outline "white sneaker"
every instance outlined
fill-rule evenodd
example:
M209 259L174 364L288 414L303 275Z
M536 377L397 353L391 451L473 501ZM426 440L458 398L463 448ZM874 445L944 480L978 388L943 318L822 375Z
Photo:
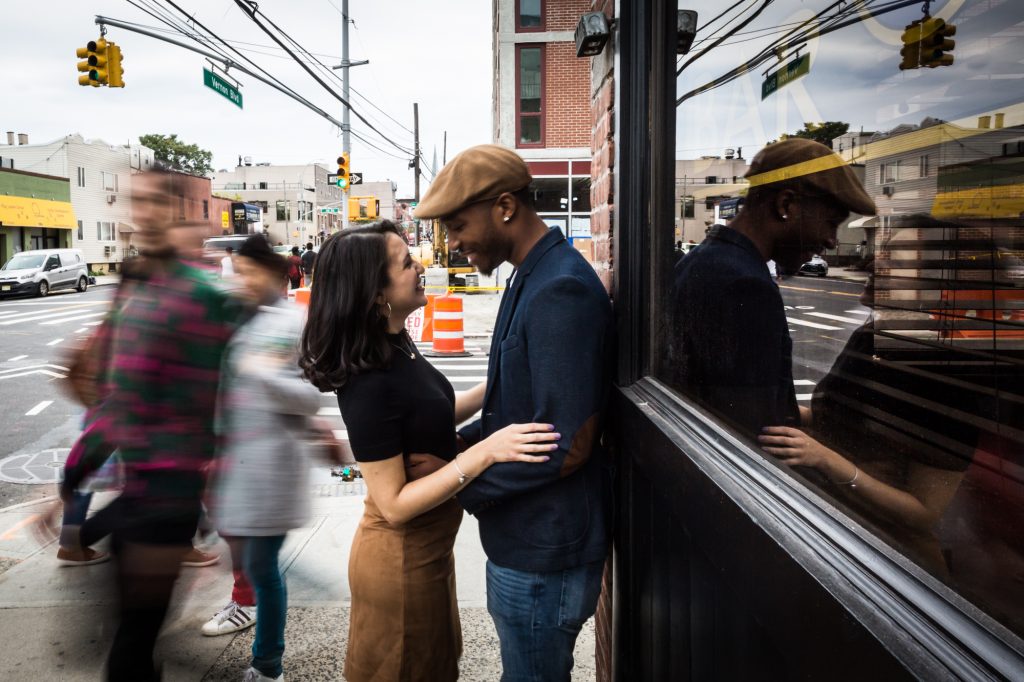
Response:
M256 620L256 607L241 606L232 600L208 621L202 627L202 634L208 636L216 636L231 633L245 629L255 624Z
M253 667L249 667L246 671L243 677L243 682L262 682L266 681L277 682L283 682L284 678L283 673L275 678L268 677L259 672L258 670Z

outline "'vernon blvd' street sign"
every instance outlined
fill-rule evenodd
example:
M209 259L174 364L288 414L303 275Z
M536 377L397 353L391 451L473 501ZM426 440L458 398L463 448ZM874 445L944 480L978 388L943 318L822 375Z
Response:
M810 60L810 54L805 54L798 57L782 68L766 76L762 84L762 100L796 79L805 75L809 72Z
M220 77L208 69L204 68L203 71L205 85L222 95L240 108L243 108L243 101L241 93L237 88Z

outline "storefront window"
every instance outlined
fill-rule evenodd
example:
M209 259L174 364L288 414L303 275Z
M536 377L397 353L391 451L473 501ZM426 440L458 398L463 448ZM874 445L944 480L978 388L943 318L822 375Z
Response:
M649 346L653 374L679 393L711 411L723 426L746 438L762 457L828 499L856 522L1018 634L1024 634L1024 537L1013 520L1024 518L1024 103L1018 82L1024 43L1004 36L1008 27L1024 25L1024 5L1006 2L931 2L932 17L923 17L921 4L845 3L811 8L798 0L779 0L743 27L744 14L725 18L713 37L700 32L677 80L676 224L654 226L657 241L696 242L662 265L664 288L650 296L659 327ZM938 65L900 69L904 28L919 19L939 42L920 53ZM956 27L952 62L934 56L950 26ZM717 2L688 4L704 19L722 11ZM725 35L721 44L689 64L689 60ZM816 30L845 23L850 25L820 36ZM831 150L806 145L815 140Z

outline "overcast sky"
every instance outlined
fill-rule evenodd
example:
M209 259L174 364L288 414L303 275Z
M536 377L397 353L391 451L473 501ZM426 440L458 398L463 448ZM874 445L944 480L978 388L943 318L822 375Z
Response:
M332 163L342 149L339 128L260 82L240 74L245 108L241 110L203 84L203 56L118 28L109 28L108 38L123 48L125 89L80 87L77 82L75 49L98 37L95 14L152 26L167 27L125 0L43 0L35 2L4 2L0 37L18 69L7 69L4 104L0 109L0 130L28 133L32 142L46 142L74 132L113 143L135 142L142 133L174 134L213 152L215 169L234 168L240 155L275 164L306 164L317 160ZM469 146L491 141L491 3L486 0L350 0L350 59L370 59L370 65L352 68L351 86L402 124L398 125L353 94L352 106L398 143L411 149L413 121L413 102L419 102L422 151L429 164L435 145L440 166L444 131L448 130L448 157ZM174 0L224 39L255 44L237 46L253 58L257 63L340 120L342 106L306 75L230 0ZM341 0L263 0L259 9L328 66L340 62L342 29ZM365 181L391 179L398 182L400 195L412 196L413 180L408 155L383 142L353 116L351 128L400 158L392 158L353 139L352 170L363 173Z
M761 101L761 87L765 71L778 69L780 63L774 59L732 83L684 102L678 109L676 158L694 158L701 155L722 154L724 149L742 147L744 157L749 158L769 140L800 129L805 121L843 121L851 124L851 130L886 131L904 123L917 124L928 115L952 122L996 110L1007 110L1006 126L1024 124L1020 105L1024 91L1020 44L1024 34L1024 3L1019 0L937 0L932 3L932 14L957 25L953 67L899 71L901 34L906 24L922 17L921 4L916 4L810 41L803 52L812 54L810 73ZM680 95L710 81L755 55L780 33L764 37L758 31L806 20L832 3L821 0L777 0L743 32L687 68L677 82ZM698 0L685 4L698 10L701 26L730 4L711 0ZM749 8L761 4L753 1L740 7L748 11L728 15L729 23L750 14ZM689 56L701 50L698 42Z

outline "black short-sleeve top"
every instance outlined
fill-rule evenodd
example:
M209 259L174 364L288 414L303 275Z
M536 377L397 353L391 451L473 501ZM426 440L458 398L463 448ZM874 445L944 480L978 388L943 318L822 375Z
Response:
M457 454L454 408L455 394L449 381L421 355L405 334L388 334L388 340L393 349L391 367L372 370L352 377L338 392L338 401L355 459L360 462L381 461L400 454L428 453L449 461Z

